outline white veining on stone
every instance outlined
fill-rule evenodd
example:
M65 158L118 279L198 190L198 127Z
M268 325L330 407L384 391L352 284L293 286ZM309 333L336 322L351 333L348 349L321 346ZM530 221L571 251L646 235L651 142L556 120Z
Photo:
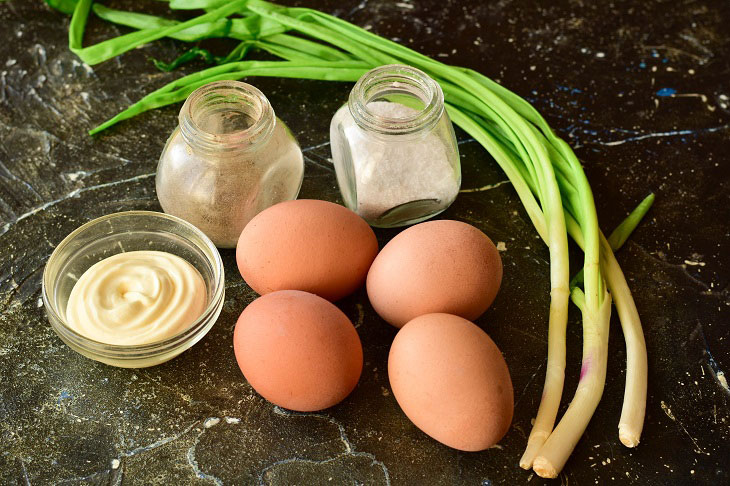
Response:
M212 427L216 425L221 422L220 421L221 419L217 417L210 417L204 421L203 426L207 429Z
M614 146L621 145L628 142L633 142L653 138L660 138L681 136L696 135L703 133L712 133L730 129L730 125L723 125L704 129L693 129L675 130L663 132L657 132L647 133L623 139L610 141L585 141L586 144L593 144L607 146Z
M327 141L322 143L311 146L301 149L302 153L306 153L310 151L330 145L330 141Z
M148 173L129 178L91 186L79 188L72 191L61 197L45 203L30 210L20 215L16 218L0 227L0 236L4 235L13 225L25 219L67 200L86 192L93 191L127 183L154 177L157 173Z
M486 185L476 188L462 189L458 192L463 193L484 192L501 186L505 184L509 184L511 182L508 180L503 180L505 181L500 181L496 183Z
M298 458L290 458L274 462L262 470L259 474L259 484L265 484L264 477L267 472L279 465L293 463L320 464L324 464L332 462L343 457L351 456L356 457L365 457L371 460L371 463L381 468L383 472L385 484L390 486L390 475L387 467L383 462L378 460L373 454L365 452L357 452L347 435L344 426L339 422L333 418L327 415L317 413L299 412L295 412L287 410L275 405L272 412L285 417L310 417L324 420L336 426L339 432L340 440L344 447L344 452L324 460L317 460Z
M191 446L187 451L186 458L194 473L198 478L208 480L217 486L223 486L223 481L215 476L202 471L195 457L195 450L202 436L209 427L208 422L212 420L211 417L204 422L204 428L198 433ZM220 419L216 418L214 419L220 421Z

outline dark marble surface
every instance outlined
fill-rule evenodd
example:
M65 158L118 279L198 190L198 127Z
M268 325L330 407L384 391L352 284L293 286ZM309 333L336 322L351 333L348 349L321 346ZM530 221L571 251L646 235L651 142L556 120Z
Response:
M0 2L0 423L0 484L15 484L541 484L543 480L517 467L540 397L545 362L548 297L548 256L500 169L478 145L462 136L464 189L483 188L462 194L444 216L472 223L506 246L504 286L492 308L478 322L502 348L511 371L517 401L513 426L498 447L479 453L461 453L442 446L418 431L400 411L387 385L386 357L395 330L376 318L363 291L339 304L358 326L367 362L358 388L341 405L317 414L287 413L262 400L246 383L236 365L230 340L237 315L255 296L236 272L233 252L224 250L228 294L221 319L201 343L167 364L142 370L116 369L84 358L66 347L48 326L39 296L42 269L55 244L79 225L102 214L131 209L159 209L154 190L155 163L167 136L176 124L177 106L147 113L92 139L85 131L179 74L157 72L148 58L173 59L185 46L167 39L94 67L84 66L66 47L68 18L34 0ZM646 330L650 369L646 424L640 447L630 450L618 443L617 426L623 392L625 351L617 319L612 320L608 377L603 400L560 478L549 484L727 484L730 479L730 396L722 371L730 367L728 322L730 318L730 159L730 4L724 1L600 2L500 2L343 0L308 2L445 61L476 68L528 98L576 149L594 189L602 227L609 232L648 191L657 192L654 207L618 256L631 286ZM253 82L263 90L306 150L306 176L301 196L340 201L327 146L329 118L347 96L350 85L259 78ZM565 403L575 387L580 364L580 327L577 312L571 310ZM94 20L86 37L89 43L124 30ZM145 7L164 12L164 4L144 2ZM382 245L396 232L378 231Z

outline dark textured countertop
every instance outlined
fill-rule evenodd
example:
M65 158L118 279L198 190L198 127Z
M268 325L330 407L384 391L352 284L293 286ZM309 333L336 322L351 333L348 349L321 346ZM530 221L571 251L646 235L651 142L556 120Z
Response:
M517 466L540 398L547 346L548 252L530 225L515 194L494 162L478 145L461 134L464 192L443 216L472 223L503 244L504 282L494 306L476 322L492 336L505 354L514 384L516 405L513 426L498 447L479 453L456 452L426 437L405 418L389 390L385 361L395 330L375 316L363 291L338 303L359 328L366 363L359 386L342 404L317 414L290 413L268 404L249 387L235 364L231 337L236 317L255 296L237 274L233 251L222 251L228 277L225 309L211 332L191 350L161 366L138 370L116 369L84 358L66 347L48 326L40 298L41 272L56 243L81 224L104 214L131 209L159 209L153 184L157 160L180 105L145 114L91 139L85 131L179 74L158 72L148 58L172 59L184 50L183 44L165 39L92 68L84 65L67 49L68 18L37 1L13 0L0 3L0 435L0 483L5 484L519 484L543 484L543 480ZM578 153L593 187L603 230L610 231L648 192L656 192L656 204L618 256L633 291L646 333L650 370L646 423L640 447L628 450L618 442L617 429L624 384L625 349L617 318L612 319L608 376L603 400L560 478L548 484L727 484L730 479L730 395L723 371L730 369L730 175L730 4L723 1L601 2L500 2L347 0L308 2L447 62L476 68L530 100ZM328 123L352 86L347 84L271 79L255 79L305 149L307 170L301 196L340 201L329 157ZM574 389L580 365L581 328L577 311L571 309L565 406ZM87 44L124 30L94 19L87 32ZM165 9L159 2L141 2L138 8ZM396 231L377 231L382 246Z

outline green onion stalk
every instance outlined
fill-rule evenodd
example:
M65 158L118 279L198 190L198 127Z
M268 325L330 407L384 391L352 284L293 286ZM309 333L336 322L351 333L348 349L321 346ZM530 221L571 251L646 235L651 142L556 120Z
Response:
M69 48L89 65L97 64L163 36L191 43L210 37L232 38L240 42L227 56L215 56L196 46L171 63L156 63L161 69L171 69L198 57L214 66L181 78L155 90L114 117L89 131L93 135L142 112L184 100L192 91L210 82L264 76L354 82L370 69L387 64L407 64L420 69L442 85L449 117L488 151L508 176L537 232L549 247L551 294L548 324L548 353L545 383L537 416L520 464L544 477L554 477L560 472L589 422L601 398L605 382L611 302L616 304L627 347L627 378L619 431L620 441L631 448L639 443L644 418L647 380L646 349L638 313L626 281L613 253L627 238L651 206L653 195L643 201L607 240L600 232L593 196L586 176L572 149L554 133L542 116L527 101L474 70L446 65L333 16L312 9L283 7L261 0L169 0L170 9L204 9L203 14L183 22L141 13L115 10L89 0L45 0L51 6L72 16L69 31ZM559 423L555 425L563 390L566 358L565 346L569 299L581 310L583 325L583 351L581 376L573 399ZM102 19L136 30L85 48L82 43L87 17L92 13ZM569 280L568 235L584 250L583 269L573 280ZM277 61L244 60L250 49L259 49L283 60Z

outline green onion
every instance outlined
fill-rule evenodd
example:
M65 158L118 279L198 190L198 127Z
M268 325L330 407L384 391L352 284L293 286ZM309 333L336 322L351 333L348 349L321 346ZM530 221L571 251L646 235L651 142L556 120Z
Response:
M131 118L143 112L185 100L189 94L198 88L211 82L223 80L235 80L250 76L280 77L354 82L368 70L368 65L357 61L318 62L279 61L242 61L220 65L197 73L186 76L151 93L111 119L88 132L94 135L123 120Z
M79 0L74 11L69 29L69 49L89 65L97 64L139 46L164 37L168 37L194 27L215 22L243 9L248 0L234 0L212 11L190 20L156 28L148 28L101 42L90 47L82 47L83 34L93 0ZM227 35L230 31L230 21L225 20L219 25L215 23L216 29L223 29L218 35Z
M220 64L224 58L215 56L208 50L196 47L193 47L169 63L154 59L152 61L157 68L162 71L170 72L187 63L197 58L199 58L208 64ZM245 51L241 54L245 55Z
M651 205L653 195L646 199L607 240L600 232L592 192L582 167L571 148L555 134L541 115L525 100L476 71L443 64L333 16L312 9L283 7L260 0L169 0L171 9L204 9L206 13L184 22L131 12L116 11L85 0L45 0L65 13L73 12L69 34L69 47L87 63L101 62L147 42L166 36L189 42L219 35L243 41L227 56L221 59L197 48L184 56L202 55L218 65L177 80L153 92L90 132L94 134L140 113L185 99L193 90L212 81L257 76L269 76L353 82L368 70L384 64L401 63L417 67L438 81L443 89L450 118L488 151L510 179L540 237L547 243L550 252L551 294L548 328L548 359L543 396L521 465L549 478L558 475L591 418L604 390L608 350L607 341L612 299L616 303L627 346L627 378L619 432L620 441L631 448L639 442L645 411L647 371L646 350L639 317L626 281L614 255ZM555 426L564 383L566 329L569 299L581 310L583 321L583 368L575 395L561 421ZM81 43L87 17L92 10L100 18L140 30L84 48ZM585 252L580 276L569 282L568 233ZM241 61L251 46L285 60L281 61ZM172 69L188 58L172 61Z

